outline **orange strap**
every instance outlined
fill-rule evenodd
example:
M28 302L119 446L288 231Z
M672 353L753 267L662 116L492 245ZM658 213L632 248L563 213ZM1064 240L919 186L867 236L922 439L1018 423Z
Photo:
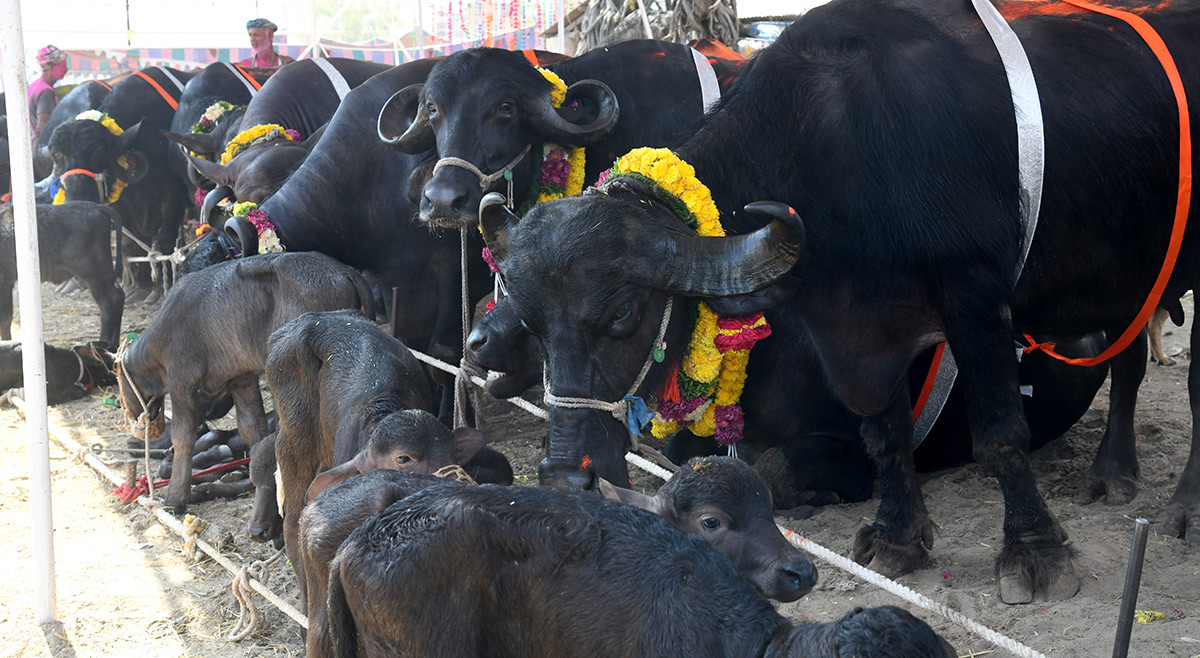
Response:
M933 359L921 390L913 408L913 418L919 418L933 388L946 346L946 342L942 342L937 345Z
M1140 333L1158 307L1161 297L1170 278L1180 250L1189 211L1192 186L1192 159L1189 111L1181 77L1169 51L1159 34L1142 18L1126 11L1100 6L1081 0L1062 0L1068 4L1121 19L1130 25L1142 38L1158 58L1169 80L1178 105L1180 134L1178 195L1173 228L1164 263L1145 303L1132 323L1119 338L1098 356L1091 358L1068 358L1053 352L1053 343L1037 343L1026 333L1026 338L1032 343L1025 351L1039 350L1059 360L1073 365L1090 366L1105 362L1126 348Z
M170 106L174 110L178 110L178 101L168 94L164 88L142 71L137 71L133 74L143 79L157 91L160 95Z
M112 91L112 87L106 83L102 81L96 80L92 80L91 82L102 86L107 89L107 90Z
M261 84L256 80L241 66L235 63L230 64L257 90L261 90Z
M534 50L525 49L521 51L521 52L528 61L536 67L540 65L536 54Z
M74 175L85 175L95 179L97 174L89 170L78 168L69 170L60 176L59 181L64 181L68 178Z

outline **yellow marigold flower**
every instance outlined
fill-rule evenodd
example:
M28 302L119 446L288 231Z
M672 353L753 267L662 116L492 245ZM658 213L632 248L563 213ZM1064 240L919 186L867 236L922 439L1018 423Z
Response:
M710 382L718 377L721 363L721 355L713 342L717 331L716 316L705 303L700 303L698 319L688 347L688 357L684 360L683 369L687 376L698 382Z
M585 147L571 148L568 160L571 167L566 187L566 195L570 196L581 192L584 186L585 168Z
M653 436L660 439L665 438L679 431L680 428L678 423L674 421L670 421L655 417L652 421L651 431Z
M536 67L539 72L552 85L551 96L552 105L557 108L561 106L565 100L567 88L565 84L559 76L550 70L540 67Z
M709 404L700 420L689 426L689 430L694 434L698 436L711 436L716 433L715 420L715 410L717 405L713 404Z

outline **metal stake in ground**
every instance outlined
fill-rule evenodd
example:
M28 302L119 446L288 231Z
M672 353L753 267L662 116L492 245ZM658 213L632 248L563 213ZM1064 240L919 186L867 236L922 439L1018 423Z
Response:
M1142 571L1149 527L1147 519L1139 518L1136 521L1120 611L1113 653L1113 658L1127 658L1132 627Z

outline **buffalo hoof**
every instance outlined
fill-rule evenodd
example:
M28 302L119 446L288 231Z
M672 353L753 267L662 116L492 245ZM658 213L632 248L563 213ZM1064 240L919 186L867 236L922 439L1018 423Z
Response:
M933 545L933 524L926 520L900 535L891 534L886 527L876 523L860 528L856 536L852 556L855 561L890 578L909 573L926 565L929 560L929 552Z
M1074 497L1074 502L1083 506L1099 500L1103 500L1111 505L1123 505L1129 503L1137 495L1138 489L1136 481L1128 475L1109 474L1105 475L1095 475L1088 473L1086 480L1086 484L1078 490Z
M143 301L151 294L151 289L146 287L135 287L124 291L126 295L125 302L127 305Z
M1023 544L1004 548L997 560L997 571L1003 602L1010 605L1027 604L1036 601L1061 601L1072 597L1079 591L1080 581L1074 570L1071 549L1064 544L1037 546Z
M1183 497L1176 495L1162 513L1163 520L1158 528L1160 533L1169 536L1184 539L1191 544L1200 545L1200 495L1195 495Z

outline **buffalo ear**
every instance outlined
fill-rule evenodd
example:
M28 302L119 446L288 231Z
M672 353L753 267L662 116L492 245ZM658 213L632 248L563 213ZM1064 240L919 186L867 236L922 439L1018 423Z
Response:
M220 143L214 134L187 133L175 133L163 131L164 136L171 141L175 142L182 145L194 153L207 154L215 154Z
M608 500L636 507L670 519L669 507L661 496L651 496L629 489L617 486L602 478L598 478L598 487L603 496Z
M794 277L787 275L764 288L750 293L725 297L710 297L702 299L716 315L723 317L740 317L757 313L780 304L794 296L799 288L799 281Z
M308 488L306 495L306 501L311 503L320 493L352 476L362 473L356 459L336 466L317 475Z
M464 427L454 429L454 463L461 465L470 461L482 449L489 439L488 435L482 430Z

